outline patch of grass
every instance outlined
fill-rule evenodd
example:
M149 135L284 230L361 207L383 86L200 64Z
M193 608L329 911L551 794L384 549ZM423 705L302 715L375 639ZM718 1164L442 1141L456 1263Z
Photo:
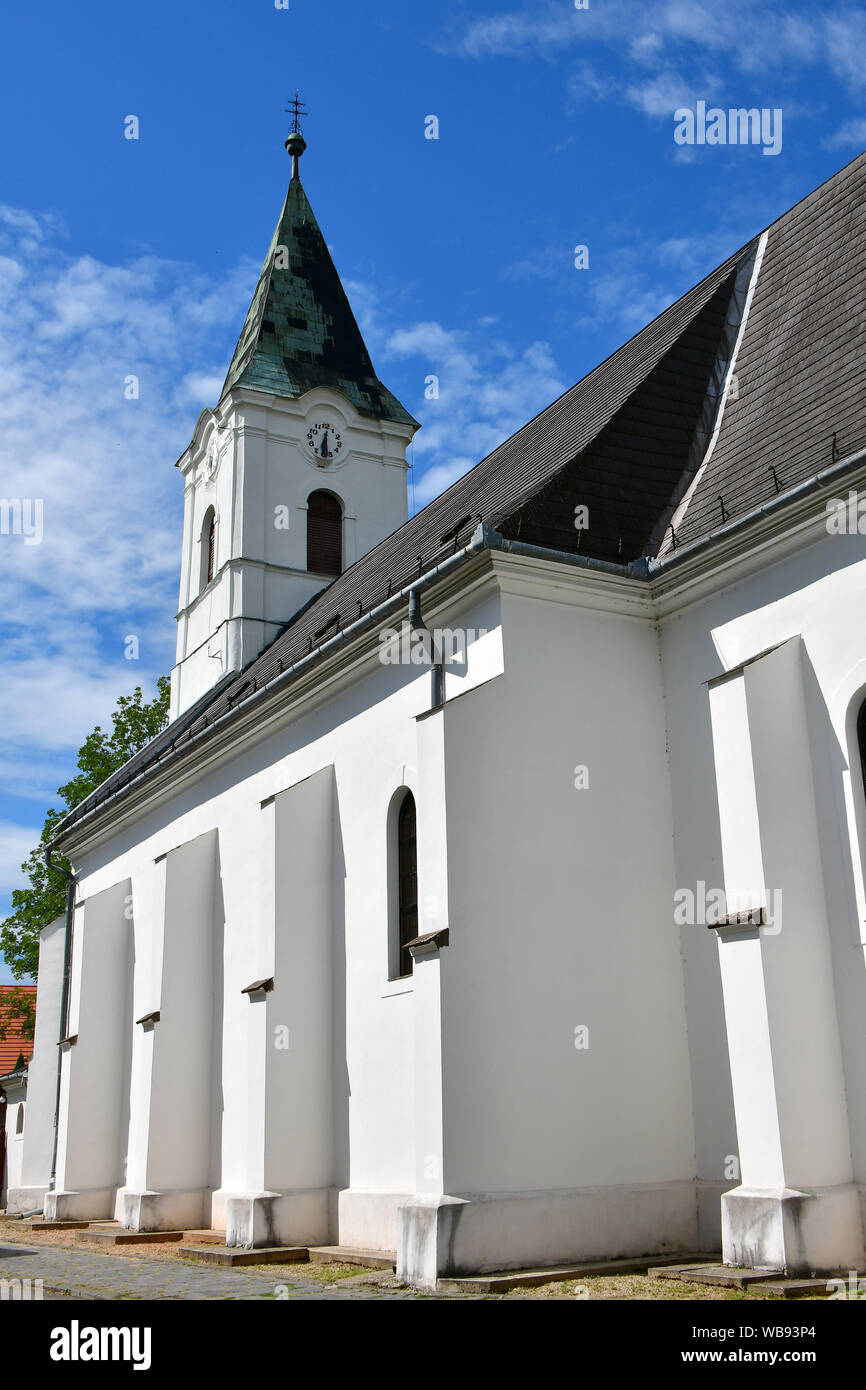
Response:
M292 1265L291 1268L303 1279L324 1284L331 1284L347 1278L370 1274L370 1270L365 1267L348 1264L318 1264L310 1262Z
M664 1300L741 1301L747 1296L743 1290L663 1279L652 1278L646 1275L629 1274L612 1276L589 1276L559 1283L555 1282L529 1288L518 1288L496 1296L500 1298L521 1299L570 1299L580 1301L581 1290L587 1290L589 1300Z

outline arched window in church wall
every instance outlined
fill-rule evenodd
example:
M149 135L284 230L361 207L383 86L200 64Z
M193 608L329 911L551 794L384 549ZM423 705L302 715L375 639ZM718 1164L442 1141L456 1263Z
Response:
M338 499L329 492L318 490L310 494L308 500L307 523L307 570L313 573L335 576L343 571L343 527L342 508Z
M860 707L857 719L857 737L863 780L863 784L864 792L866 792L866 700L864 700Z
M397 906L399 957L398 977L410 976L413 972L413 960L406 943L418 936L417 828L415 799L411 791L406 792L400 804L397 819Z

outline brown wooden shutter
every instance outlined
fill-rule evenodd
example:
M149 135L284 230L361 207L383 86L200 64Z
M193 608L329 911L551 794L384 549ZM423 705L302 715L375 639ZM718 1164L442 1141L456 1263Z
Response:
M330 575L339 575L342 571L342 511L339 501L329 493L317 490L311 494L308 501L307 544L307 569L312 572Z
M215 514L212 513L208 530L207 544L208 548L207 557L207 582L209 583L213 580L215 573L215 561L216 555L215 551L216 527Z

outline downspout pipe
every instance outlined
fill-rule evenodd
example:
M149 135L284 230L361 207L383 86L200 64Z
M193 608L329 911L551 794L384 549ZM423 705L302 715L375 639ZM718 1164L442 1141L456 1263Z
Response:
M433 635L427 627L422 615L420 594L417 588L410 591L409 598L408 618L411 631L424 632L429 642L429 648L431 656L431 709L435 709L444 703L444 667L441 652L437 652Z
M46 867L51 871L62 874L67 881L63 972L57 1059L53 1146L49 1190L55 1190L58 1147L62 1067L62 1050L60 1046L67 1036L74 910L76 887L75 875L53 859L51 846L46 846L44 853Z

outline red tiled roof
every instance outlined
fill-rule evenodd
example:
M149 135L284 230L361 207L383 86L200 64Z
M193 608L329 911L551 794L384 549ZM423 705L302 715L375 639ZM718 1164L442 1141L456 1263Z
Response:
M16 1020L15 1024L9 1027L5 1038L0 1038L0 1078L15 1070L19 1056L23 1056L25 1062L29 1061L33 1051L33 1041L22 1037L20 1033L20 1021ZM17 992L35 997L37 990L36 985L9 985L0 987L0 1017L5 1013L4 996Z

